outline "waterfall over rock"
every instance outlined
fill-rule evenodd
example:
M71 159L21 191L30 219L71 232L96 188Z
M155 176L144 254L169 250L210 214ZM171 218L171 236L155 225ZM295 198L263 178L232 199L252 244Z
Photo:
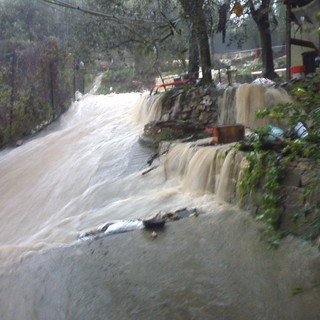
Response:
M156 95L151 95L147 92L143 94L142 95L140 99L137 103L134 109L135 109L135 117L136 121L141 123L146 124L152 121L159 120L161 116L161 111L162 101L163 95L160 94Z
M146 123L156 120L167 121L169 120L182 121L188 120L197 121L205 125L225 125L242 124L250 128L254 128L271 124L278 125L267 117L263 119L256 119L256 111L273 107L278 104L290 103L292 100L288 93L283 89L279 87L267 87L255 84L243 84L238 87L228 87L224 90L195 88L190 93L182 91L174 94L166 103L165 108L161 107L163 94L153 95L144 94L139 102L139 106L137 114L137 120Z
M171 101L171 111L166 105L166 110L161 112L161 96L142 96L140 107L140 121L162 119L164 113L170 116L171 121L180 121L183 115L191 110L199 110L198 115L201 119L201 110L206 110L206 102L212 111L211 125L230 125L239 123L251 128L270 124L270 119L256 119L256 112L280 103L286 103L292 100L285 90L280 88L266 87L254 84L244 84L237 87L229 87L224 90L216 90L210 91L211 97L206 90L199 89L198 101L196 99L195 90L182 97L183 92L174 95ZM245 162L243 154L233 149L232 145L206 146L202 147L193 143L180 143L172 146L164 161L166 178L179 177L182 181L182 190L199 194L214 193L218 199L231 203L236 203L239 197L239 193L236 187Z
M248 84L243 84L237 89L235 98L236 100L236 123L239 123L251 128L256 128L256 127L269 125L271 123L269 118L259 119L256 118L256 112L259 110L267 109L278 104L281 104L291 102L292 100L286 91L280 88L276 88L266 87L260 85Z
M236 101L235 96L238 88L236 87L229 87L224 90L223 96L220 99L219 103L218 104L218 124L223 125L227 124L231 125L237 123L236 114Z
M235 203L237 199L237 184L243 165L243 154L235 150L230 145L218 146L208 146L204 147L195 145L191 143L182 143L174 146L166 156L164 164L168 179L178 175L182 181L182 189L185 191L199 194L210 193L215 193L218 199L231 203Z

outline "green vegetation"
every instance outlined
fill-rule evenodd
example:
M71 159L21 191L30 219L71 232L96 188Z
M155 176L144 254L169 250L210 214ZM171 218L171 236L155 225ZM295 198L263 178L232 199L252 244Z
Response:
M46 40L36 43L12 42L8 42L6 49L2 55L4 57L0 71L0 147L34 133L38 131L58 117L61 113L65 111L70 104L73 91L73 63L72 58L65 49L59 43L56 38L47 38Z
M267 239L271 246L276 247L284 234L280 232L274 232L279 230L280 226L281 210L279 205L281 198L281 183L284 176L285 166L282 158L277 151L264 150L263 143L269 128L256 129L254 137L251 141L253 150L246 154L246 158L248 162L247 166L244 171L243 175L238 184L241 194L241 202L244 201L244 198L250 195L253 190L261 192L260 204L259 211L256 216L256 220L265 222L267 225L265 232Z
M253 190L262 189L261 206L256 218L267 223L267 233L272 236L269 238L271 245L277 246L281 238L284 234L281 230L281 209L279 205L281 197L282 184L286 167L290 164L299 159L303 159L305 164L310 172L309 183L304 189L303 199L304 205L296 216L306 216L312 213L313 218L310 224L309 232L303 236L310 241L320 234L320 199L314 200L314 195L320 195L320 146L320 75L296 84L295 88L291 91L294 98L294 102L276 106L274 108L268 109L258 112L257 117L263 117L268 116L273 119L280 121L286 125L287 133L285 137L281 142L280 147L266 148L266 140L270 127L260 128L245 142L250 143L251 149L246 155L248 164L240 181L239 186L242 193L242 198L246 197ZM299 121L307 127L308 135L300 138L295 134L293 128Z
M130 86L132 89L132 83L134 72L134 68L123 68L125 69L121 69L109 70L104 72L100 87L98 91L98 94L108 94L113 92L117 93L121 93L130 91Z
M250 65L245 67L246 68L240 68L242 69L238 70L238 74L243 75L251 75L252 72L257 71L261 71L263 67L261 63L254 63Z
M181 132L175 132L174 129L170 128L163 128L159 134L154 138L153 142L156 146L162 141L172 141L177 139L181 136Z

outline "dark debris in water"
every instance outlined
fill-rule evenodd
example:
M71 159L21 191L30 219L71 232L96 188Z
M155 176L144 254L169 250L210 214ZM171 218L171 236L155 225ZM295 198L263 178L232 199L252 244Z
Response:
M200 212L195 208L187 209L189 208L182 208L175 211L162 213L161 211L154 215L149 218L134 220L126 220L118 222L113 221L105 224L96 228L90 230L79 235L78 239L84 240L93 239L113 234L126 232L138 229L144 228L149 230L160 229L165 227L165 223L179 220L183 218L190 217L195 217L199 216ZM121 223L119 228L114 228L117 224ZM116 229L109 233L110 229Z
M198 209L196 208L192 208L190 209L186 208L182 208L175 211L171 211L163 213L161 211L159 212L155 215L149 218L143 220L143 221L148 220L154 219L155 220L163 220L166 222L170 222L179 220L182 218L184 218L192 216L198 216L200 213Z

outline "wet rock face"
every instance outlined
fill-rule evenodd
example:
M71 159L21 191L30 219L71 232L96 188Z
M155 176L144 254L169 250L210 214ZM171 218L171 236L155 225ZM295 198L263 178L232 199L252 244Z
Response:
M159 121L169 121L186 120L195 121L204 126L217 123L218 113L218 99L223 93L222 91L214 88L206 88L194 87L187 90L179 89L167 94L163 101L162 110L162 115Z
M217 124L218 118L218 106L219 98L223 95L223 91L212 88L189 87L188 89L178 88L166 93L162 100L161 113L159 121L155 121L147 124L144 129L144 137L148 138L154 141L154 145L158 145L159 141L168 141L180 139L186 139L194 140L206 137L205 128L211 125Z

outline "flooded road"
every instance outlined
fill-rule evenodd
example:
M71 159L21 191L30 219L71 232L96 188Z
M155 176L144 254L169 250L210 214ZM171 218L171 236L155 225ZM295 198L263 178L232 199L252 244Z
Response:
M107 237L73 246L56 249L27 258L12 269L10 273L0 276L0 318L9 320L20 319L53 319L124 320L128 319L141 320L187 320L192 319L245 320L250 319L317 320L320 310L319 300L320 296L319 288L315 287L320 275L318 251L306 243L290 238L284 241L279 250L267 250L265 243L258 240L259 232L251 218L242 213L229 209L216 215L213 213L168 224L164 232L158 232L158 238L152 238L149 232L142 230ZM292 294L300 287L301 293L297 295Z
M215 148L200 149L190 167L186 162L183 167L188 176L184 183L174 169L182 170L181 163L187 159L170 154L159 164L158 168L145 175L141 174L153 151L138 144L138 135L142 132L143 124L135 121L139 109L140 93L103 96L87 95L79 99L52 129L16 149L2 151L0 155L0 220L2 227L0 235L0 320L51 320L90 319L94 320L159 319L209 319L228 320L247 319L317 320L320 313L320 263L318 251L308 243L288 237L277 251L268 250L266 243L260 240L260 228L249 215L224 202L208 191L217 189L223 196L230 183L223 183L224 170L217 174L214 181L203 182L207 177L217 152ZM145 229L84 241L78 240L79 234L110 221L138 219L157 213L177 210L185 207L198 209L202 214L197 218L188 217L168 225L155 239ZM184 156L188 152L178 146Z

